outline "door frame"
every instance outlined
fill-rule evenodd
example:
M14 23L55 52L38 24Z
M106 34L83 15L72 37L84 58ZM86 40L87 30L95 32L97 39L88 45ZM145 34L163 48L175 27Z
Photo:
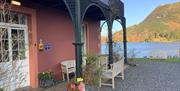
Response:
M82 26L81 30L82 29L81 35L81 39L83 43L84 43L82 49L83 47L82 51L82 55L86 55L87 54L87 50L88 46L87 48L88 42L88 25L85 23L83 23Z
M7 28L8 36L8 49L9 53L8 58L9 56L9 61L7 62L1 62L0 64L5 65L11 64L9 63L13 61L13 54L12 54L13 52L12 47L13 49L12 44L12 40L11 36L12 38L12 33L11 33L13 29L17 29L19 31L24 31L25 49L25 59L19 60L19 59L17 60L23 63L22 67L26 67L19 70L21 71L19 72L24 71L28 74L26 75L25 76L25 80L26 80L24 84L21 86L30 86L30 70L29 55L29 41L28 26L26 25L14 24L2 23L1 21L0 26L2 28ZM13 87L15 89L17 88L12 86L10 87Z

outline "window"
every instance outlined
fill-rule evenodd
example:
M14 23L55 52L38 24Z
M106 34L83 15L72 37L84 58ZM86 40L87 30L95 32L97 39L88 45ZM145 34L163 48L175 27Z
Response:
M6 28L0 28L0 32L1 30L0 35L0 62L5 61L9 61L8 54L9 56L9 45L8 41L9 43L8 34L8 29Z
M1 19L0 24L0 62L6 62L14 60L22 60L26 59L26 54L27 48L26 50L27 42L26 38L27 22L27 17L25 15L16 13L15 12L11 12L11 16L10 21L12 23L7 23L6 21L2 22L2 14L0 14Z
M13 60L20 60L25 59L25 41L24 30L18 29L12 29L11 31L12 45L12 50Z
M27 24L27 20L26 22L27 18L25 15L14 12L13 11L10 15L10 23L15 24L22 24L23 25Z
M2 11L0 11L0 22L4 23L8 23L15 24L27 25L27 16L26 15L15 12L11 12L10 14L3 15Z

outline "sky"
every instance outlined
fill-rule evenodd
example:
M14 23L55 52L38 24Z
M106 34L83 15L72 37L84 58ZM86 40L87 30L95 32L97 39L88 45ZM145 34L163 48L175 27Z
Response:
M144 20L155 8L161 5L168 4L176 2L180 2L180 0L122 0L124 3L125 11L125 15L126 19L127 27L137 24L138 24ZM113 33L116 32L116 31L121 29L120 26L120 24L116 22L115 22L113 26ZM106 31L102 31L102 35L107 35L107 32ZM106 30L107 26L103 26L103 30Z
M176 2L180 2L180 0L121 0L123 1L125 5L124 4L125 8L125 16L127 20L127 26L131 26L135 24L137 24L144 20L155 8L161 5L172 3Z

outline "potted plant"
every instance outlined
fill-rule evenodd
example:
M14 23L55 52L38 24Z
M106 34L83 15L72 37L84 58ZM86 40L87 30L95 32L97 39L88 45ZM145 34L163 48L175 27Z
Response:
M39 83L40 87L41 87L45 88L53 85L54 83L53 77L53 73L51 72L41 72L43 73L39 73L38 77L39 79Z
M84 80L86 85L87 85L87 88L90 87L88 88L92 90L89 91L93 90L91 91L95 91L92 89L95 88L99 86L100 79L102 75L102 70L103 72L102 68L99 63L100 63L99 56L94 54L90 54L86 55L86 60L85 58L86 64L87 65L83 66L83 69L82 76Z
M85 87L83 78L79 77L81 78L77 78L74 84L69 84L68 87L68 91L85 91Z

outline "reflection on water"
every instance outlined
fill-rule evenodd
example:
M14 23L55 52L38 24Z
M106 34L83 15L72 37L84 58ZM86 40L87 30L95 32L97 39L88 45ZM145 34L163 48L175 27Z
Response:
M135 43L127 43L128 52L128 56L131 56L132 52L136 53L136 57L139 58L154 56L160 56L164 55L162 56L173 57L180 57L180 42L163 43L151 42L135 42L137 43L133 42ZM108 54L108 45L106 44L102 44L101 49L101 53L104 54ZM118 43L114 44L114 45L120 45L122 50L121 49L120 53L123 53L123 43ZM117 50L116 46L114 48L114 50Z

